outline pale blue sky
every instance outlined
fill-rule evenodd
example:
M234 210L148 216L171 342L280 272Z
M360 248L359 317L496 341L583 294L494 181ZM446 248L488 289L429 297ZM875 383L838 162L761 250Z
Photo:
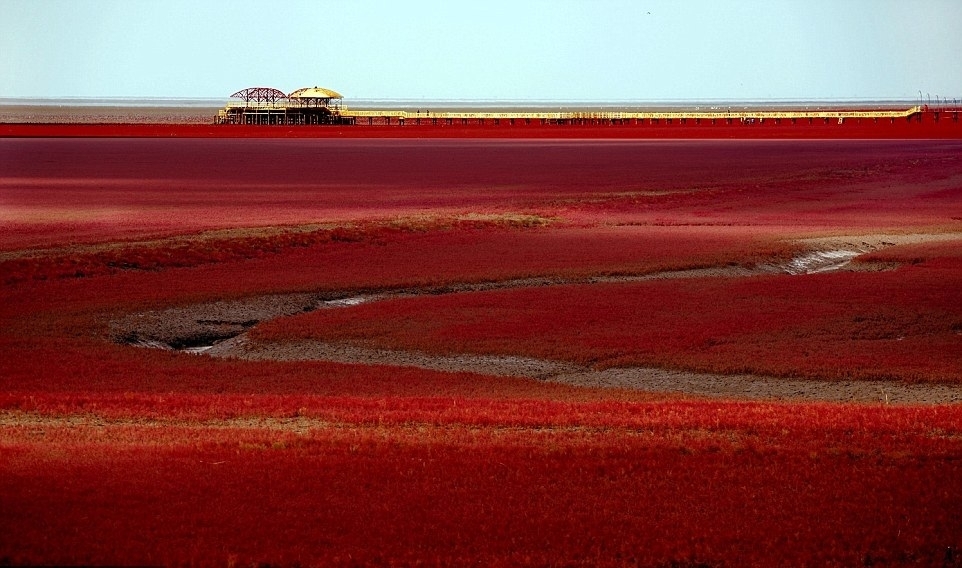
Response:
M122 96L223 97L248 86L273 86L285 91L320 84L354 98L609 100L823 98L918 98L918 91L962 99L962 0L799 0L717 1L523 0L503 1L411 0L404 2L296 0L190 0L186 1L0 0L0 97Z

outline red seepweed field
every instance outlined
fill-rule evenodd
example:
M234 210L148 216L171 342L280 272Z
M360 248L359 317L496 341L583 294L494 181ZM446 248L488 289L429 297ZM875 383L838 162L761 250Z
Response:
M672 140L0 138L0 564L51 564L639 566L962 566L962 143L957 140ZM645 387L663 372L673 383Z

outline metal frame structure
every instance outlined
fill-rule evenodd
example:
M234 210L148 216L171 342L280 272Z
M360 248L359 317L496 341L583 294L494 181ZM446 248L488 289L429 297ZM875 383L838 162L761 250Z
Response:
M341 111L341 101L344 97L337 92L317 87L300 88L289 95L278 89L270 87L252 87L233 93L225 108L219 111L216 122L221 124L272 125L333 124L354 123L353 119L343 117Z
M247 103L263 103L276 104L288 98L288 95L278 89L269 87L252 87L237 92L231 95L231 99L240 99Z

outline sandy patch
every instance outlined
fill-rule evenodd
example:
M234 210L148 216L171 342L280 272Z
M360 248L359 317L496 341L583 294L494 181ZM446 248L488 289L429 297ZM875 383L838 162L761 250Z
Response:
M257 416L200 420L156 417L146 418L141 416L132 418L106 418L93 413L48 415L43 413L14 410L0 410L0 428L15 428L33 437L46 435L44 428L67 428L72 429L80 427L106 430L111 428L135 426L142 429L151 428L168 428L173 427L186 428L221 429L250 429L289 432L301 435L317 429L326 429L343 427L326 420L301 416L289 417L271 417ZM109 437L100 439L105 442Z

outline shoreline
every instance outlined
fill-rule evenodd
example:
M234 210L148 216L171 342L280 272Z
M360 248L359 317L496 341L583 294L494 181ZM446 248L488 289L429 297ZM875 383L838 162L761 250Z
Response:
M208 122L184 122L168 115L169 121L132 122L0 122L0 138L410 138L603 139L941 139L962 140L962 125L957 112L941 115L930 111L922 114L920 120L877 121L869 119L852 120L843 124L829 121L797 124L772 122L726 124L662 122L655 124L584 124L564 125L542 124L438 125L429 124L381 125L219 125Z
M482 121L447 120L420 113L421 102L442 113L464 108L482 114L494 112L521 112L525 101L506 102L434 101L371 100L351 108L395 108L408 112L407 121L386 115L359 119L352 125L236 124L216 124L221 103L197 98L191 105L175 100L137 100L135 105L105 99L102 104L44 104L22 99L13 104L0 104L0 138L144 137L149 138L412 138L523 139L835 139L962 139L961 108L922 107L922 112L905 117L866 116L846 118L767 118L743 120L720 113L717 121L704 115L725 107L682 101L622 106L625 111L692 112L692 117L617 118L612 120L591 116L577 117L565 125L493 116ZM829 101L758 103L729 101L728 109L737 113L800 110L849 112L891 110L909 107L890 101ZM616 107L582 102L578 104L560 102L555 111L576 112L589 109L611 111ZM528 100L531 109L541 112L555 107Z

